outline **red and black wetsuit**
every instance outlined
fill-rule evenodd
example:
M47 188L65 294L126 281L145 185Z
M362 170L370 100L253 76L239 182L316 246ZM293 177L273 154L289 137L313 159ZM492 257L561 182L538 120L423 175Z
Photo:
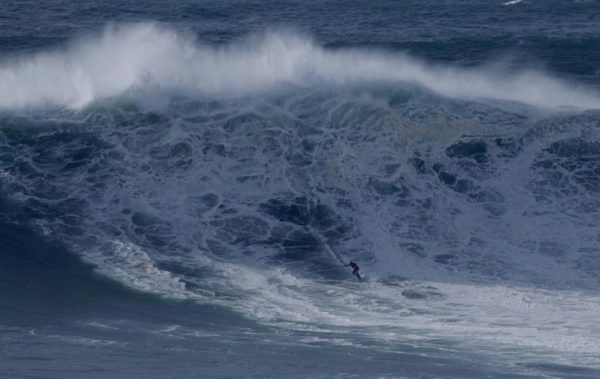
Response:
M358 276L359 266L355 263L351 261L348 265L349 266L353 269L353 274Z

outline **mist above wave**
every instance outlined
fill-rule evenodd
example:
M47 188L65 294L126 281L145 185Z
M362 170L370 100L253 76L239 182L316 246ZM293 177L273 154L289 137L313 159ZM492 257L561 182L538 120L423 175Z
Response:
M5 60L0 66L0 107L6 109L47 106L79 108L98 100L118 96L132 89L141 88L167 93L181 93L214 96L243 95L265 90L282 83L305 86L408 82L449 97L514 101L543 108L570 107L578 109L600 108L600 95L596 92L535 71L508 72L499 68L483 67L470 69L427 64L403 54L361 49L341 49L331 50L321 47L309 38L294 33L279 31L250 36L242 41L220 46L204 45L191 36L153 23L142 23L131 25L113 25L106 28L101 35L74 41L66 48Z

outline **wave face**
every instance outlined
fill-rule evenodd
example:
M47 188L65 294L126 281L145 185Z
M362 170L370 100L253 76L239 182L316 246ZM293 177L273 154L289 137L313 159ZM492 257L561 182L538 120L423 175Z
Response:
M421 337L472 338L472 347L486 341L548 351L573 360L593 361L600 351L597 326L592 323L599 310L594 295L600 289L598 233L600 210L600 104L597 92L538 71L510 72L497 67L460 68L427 63L402 54L355 48L325 48L306 37L289 32L271 32L219 46L203 44L184 34L152 24L108 27L102 35L79 40L64 49L6 59L0 67L1 146L0 181L3 194L13 202L18 217L95 265L97 271L130 287L168 297L224 305L260 321L282 327L333 329L367 327L371 336L385 342L391 327L416 328ZM360 288L341 265L351 259L358 261L368 280ZM548 333L535 327L545 316L562 326Z

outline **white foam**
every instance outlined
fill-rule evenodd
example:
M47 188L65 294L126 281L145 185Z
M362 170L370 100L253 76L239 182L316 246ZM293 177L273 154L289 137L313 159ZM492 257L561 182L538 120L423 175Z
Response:
M216 265L225 279L222 283L234 289L240 294L232 299L214 298L216 303L230 306L255 319L283 328L328 334L351 331L392 346L399 341L420 341L424 343L441 338L450 341L457 341L474 349L481 348L514 358L525 350L535 357L545 354L565 363L600 364L600 331L596 322L596 315L600 310L600 299L596 295L574 291L553 291L523 287L500 285L472 285L407 281L392 285L371 281L356 284L352 281L326 282L315 282L282 269L254 268L239 264L225 263ZM311 337L303 342L311 343L321 341L336 344L335 337ZM418 292L424 296L416 299L405 295L407 291ZM355 344L353 339L342 343Z
M178 277L167 271L157 268L151 257L140 247L130 242L116 241L112 241L104 246L101 252L86 252L85 257L98 265L98 270L102 273L130 287L138 290L162 295L173 298L182 299L192 298L200 300L204 297L201 291L195 292L188 291L185 284Z
M507 2L506 2L501 5L507 6L505 5L514 5L522 2L524 0L512 0Z
M309 299L302 289L309 281L295 276L282 269L260 269L232 263L220 263L216 268L227 280L229 287L244 294L233 304L228 300L222 301L218 298L214 299L218 302L228 306L232 305L249 315L265 321L307 322L311 323L326 319L331 321L332 317L326 310L320 309Z
M101 329L108 330L118 330L119 328L114 326L108 325L101 322L95 321L89 321L91 322L87 322L85 325Z
M304 279L302 286L281 284L276 287L266 279L270 276L256 272L253 277L262 276L264 280L253 280L248 290L255 295L235 303L234 307L260 320L280 327L324 333L350 331L393 345L399 341L422 341L442 339L459 342L474 349L481 348L513 358L526 352L539 359L541 353L559 362L600 365L600 331L596 322L596 315L600 310L598 296L570 291L550 291L519 287L462 285L427 282L423 283L405 282L395 287L375 282L364 282L354 288L343 282L338 284L312 283ZM415 300L403 296L403 291L414 288L426 291L435 287L439 294ZM335 344L341 342L329 337L312 337L303 341L309 343L321 341ZM240 287L248 285L248 280L240 279ZM354 340L344 340L343 343L355 344ZM243 270L236 273L243 276Z
M49 335L49 337L68 343L77 345L90 346L126 346L127 344L126 342L114 341L112 340L96 339L79 336L67 335Z
M287 32L271 32L228 45L215 47L200 44L188 35L149 23L122 26L108 26L101 36L73 42L65 49L24 56L3 62L0 68L0 107L5 109L29 107L52 106L79 108L98 100L119 96L131 89L145 89L155 94L150 97L157 100L156 92L167 94L177 92L214 96L224 96L246 94L268 89L283 83L305 86L356 84L361 82L382 83L408 82L423 86L444 96L477 99L481 98L514 101L545 108L564 107L587 109L600 107L600 96L597 91L570 84L546 74L530 70L515 72L489 67L467 69L427 64L405 55L355 49L326 50L308 38Z

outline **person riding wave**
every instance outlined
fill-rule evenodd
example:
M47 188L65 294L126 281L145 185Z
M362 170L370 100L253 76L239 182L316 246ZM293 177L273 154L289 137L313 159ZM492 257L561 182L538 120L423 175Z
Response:
M344 265L344 266L348 266L352 268L353 270L352 274L356 276L359 279L361 279L361 277L359 273L359 267L355 262L351 261L349 263Z

